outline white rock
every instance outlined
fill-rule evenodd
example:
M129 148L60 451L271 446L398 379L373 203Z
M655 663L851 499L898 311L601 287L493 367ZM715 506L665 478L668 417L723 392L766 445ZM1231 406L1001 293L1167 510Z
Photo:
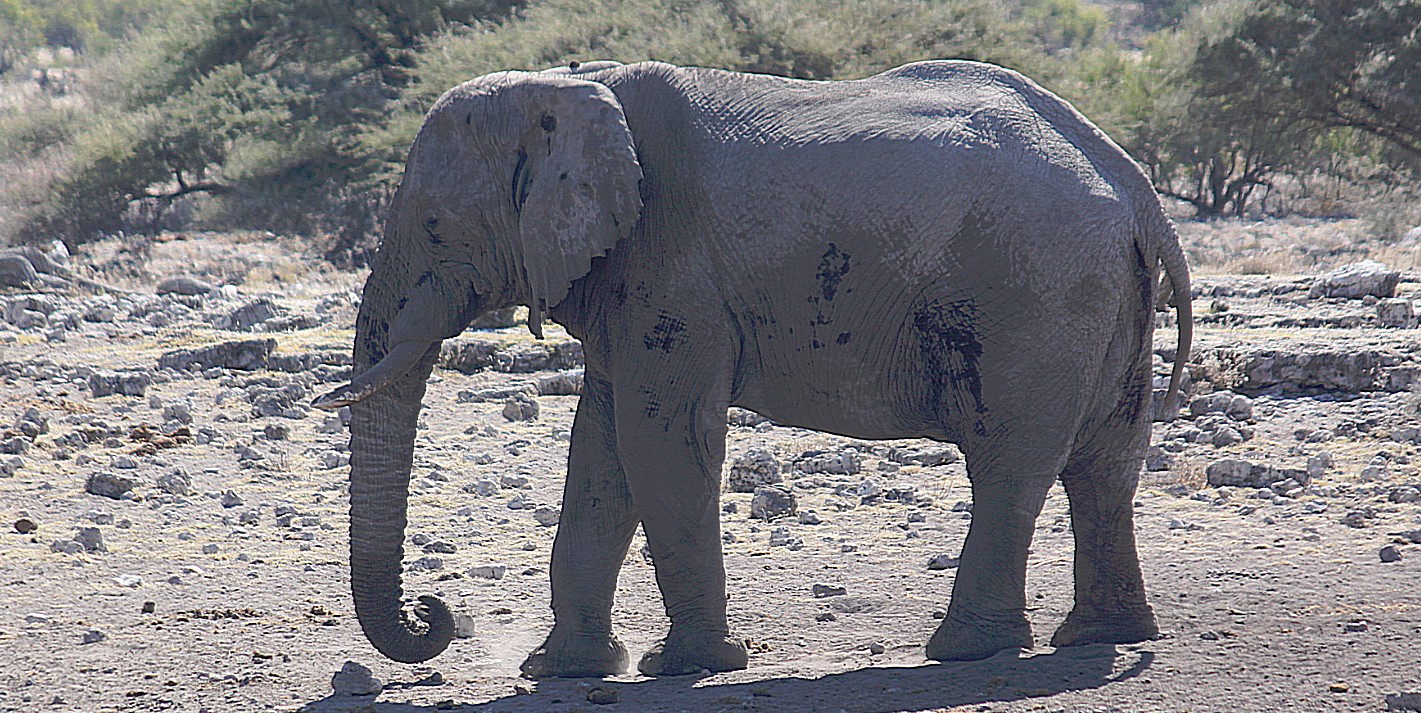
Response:
M469 568L465 573L468 577L498 580L503 578L507 571L507 567L503 565L485 565Z
M1392 298L1400 278L1400 273L1379 262L1367 260L1340 267L1318 278L1309 291L1310 296L1337 297L1359 299L1369 295L1384 298Z
M1376 306L1378 322L1384 326L1399 328L1413 328L1417 326L1417 321L1413 303L1407 298L1393 298L1379 301Z
M761 485L772 485L782 482L782 465L770 450L762 448L752 448L745 453L735 458L728 467L726 482L726 491L752 493Z
M354 696L373 695L379 693L383 687L382 683L374 677L369 669L353 661L346 661L339 672L333 675L331 682L332 687L336 695L345 695Z
M536 507L534 513L534 517L541 526L548 527L558 524L560 517L560 509L545 505Z
M475 621L473 617L464 613L453 613L454 627L454 637L460 639L472 638L475 634Z
M959 564L959 559L946 554L934 555L928 562L926 567L930 570L938 570L955 569Z

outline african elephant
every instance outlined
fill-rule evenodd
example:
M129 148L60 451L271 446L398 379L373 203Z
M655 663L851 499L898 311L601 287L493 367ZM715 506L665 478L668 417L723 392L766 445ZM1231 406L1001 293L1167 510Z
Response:
M451 614L436 597L422 596L413 617L402 613L401 556L417 414L439 345L488 310L527 304L534 335L547 315L584 343L585 379L572 434L559 530L550 556L554 628L521 667L528 676L598 676L625 671L628 653L613 635L610 614L617 575L638 523L646 533L671 630L638 665L649 676L744 668L748 652L729 630L718 504L729 406L740 406L785 424L867 439L928 438L958 444L966 456L975 506L946 616L925 647L930 660L973 660L1034 642L1023 608L1027 550L1047 491L1058 477L1068 494L1076 544L1074 608L1051 640L1054 645L1140 641L1158 634L1136 555L1132 503L1150 422L1154 299L1165 288L1176 294L1180 345L1167 397L1174 404L1190 341L1189 277L1178 239L1147 178L1124 152L1064 101L1011 70L962 60L913 63L860 81L818 82L651 63L597 63L540 72L500 72L447 91L429 112L411 148L358 313L352 382L317 400L322 408L351 407L351 585L359 621L373 645L391 659L415 663L438 655L452 638Z

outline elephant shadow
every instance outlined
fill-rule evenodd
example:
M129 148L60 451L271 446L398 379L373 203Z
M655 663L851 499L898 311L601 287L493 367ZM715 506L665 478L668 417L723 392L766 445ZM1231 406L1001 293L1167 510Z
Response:
M356 709L373 713L434 713L439 710L460 713L574 709L583 710L603 708L588 703L587 694L591 687L614 690L617 704L605 708L618 711L677 711L754 710L760 713L851 710L863 713L886 713L1000 703L1098 688L1143 674L1154 663L1155 653L1131 647L1094 644L1025 657L1007 651L982 661L955 663L926 663L918 666L864 668L812 678L790 676L733 683L702 685L700 677L690 676L631 681L583 679L557 679L525 683L527 692L475 704L446 701L436 706L393 703L371 703L335 696L313 701L301 709L305 713L342 713ZM407 685L393 683L386 686L386 695Z

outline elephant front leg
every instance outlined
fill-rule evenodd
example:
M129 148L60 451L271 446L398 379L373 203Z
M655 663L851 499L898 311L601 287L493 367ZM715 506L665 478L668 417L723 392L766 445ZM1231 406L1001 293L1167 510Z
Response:
M719 527L719 488L724 451L726 400L714 398L694 398L673 403L654 388L640 388L625 406L619 399L618 417L619 443L628 481L652 554L656 577L671 624L669 635L642 658L637 668L646 675L681 675L705 670L722 671L745 669L749 660L744 643L731 638L727 619L725 574Z
M552 606L556 624L544 644L530 654L520 668L528 677L598 677L625 673L629 662L627 650L611 633L611 611L618 574L638 522L631 495L618 455L610 385L590 374L585 377L583 393L575 416L561 516L551 561Z
M972 477L973 506L972 520L960 559L947 615L926 645L926 658L943 661L979 660L1006 649L1031 648L1035 640L1025 614L1025 582L1027 559L1036 519L1055 476L1055 471L1001 471L988 465L978 467L979 473ZM969 456L969 472L974 466Z

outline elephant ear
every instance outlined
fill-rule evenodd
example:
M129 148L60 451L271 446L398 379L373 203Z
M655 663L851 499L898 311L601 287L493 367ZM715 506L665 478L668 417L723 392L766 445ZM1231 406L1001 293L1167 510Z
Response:
M528 325L533 334L541 339L542 312L561 303L572 283L590 270L592 259L603 255L634 228L641 211L639 185L642 175L623 110L612 91L602 84L565 77L543 76L525 82L528 126L520 142L512 186L514 204L518 214L523 266L530 292Z

